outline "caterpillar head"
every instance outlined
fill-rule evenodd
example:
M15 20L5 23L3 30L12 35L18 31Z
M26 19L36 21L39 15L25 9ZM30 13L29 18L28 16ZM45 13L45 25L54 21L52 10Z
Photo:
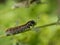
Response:
M37 25L35 24L37 23L33 20L30 21L29 20L27 24L31 26Z

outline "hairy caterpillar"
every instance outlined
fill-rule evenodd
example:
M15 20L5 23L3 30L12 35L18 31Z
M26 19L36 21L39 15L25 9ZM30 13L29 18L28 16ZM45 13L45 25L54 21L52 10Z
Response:
M6 30L6 34L7 36L14 35L20 33L27 31L29 30L26 30L31 28L29 27L36 25L36 22L34 20L30 20L32 21L28 21L26 24L19 26L10 28Z

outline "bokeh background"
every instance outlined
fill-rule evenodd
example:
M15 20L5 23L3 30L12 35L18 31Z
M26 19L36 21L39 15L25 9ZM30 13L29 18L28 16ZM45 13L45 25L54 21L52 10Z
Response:
M8 36L2 37L1 38L2 35L6 35L5 34L6 29L17 26L22 25L29 21L30 20L35 20L37 24L36 23L35 27L43 26L44 25L53 23L58 21L58 15L57 10L58 4L58 0L39 0L42 2L39 4L30 4L30 6L28 7L24 7L20 6L19 8L12 8L14 5L16 1L19 1L17 0L6 0L6 2L5 2L1 0L0 3L0 41L0 45L60 45L60 25L58 24L45 27L42 28L32 29L29 31L15 35L7 37Z

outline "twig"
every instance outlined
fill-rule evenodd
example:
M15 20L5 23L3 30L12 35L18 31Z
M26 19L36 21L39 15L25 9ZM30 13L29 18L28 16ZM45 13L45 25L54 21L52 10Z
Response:
M57 25L57 22L53 22L55 23L48 24L41 26L35 27L32 29L42 28L54 25ZM1 35L0 38L5 37L7 36L5 35ZM29 31L28 29L27 31Z
M47 24L42 26L34 27L37 28L42 28L54 25L57 25L57 22L53 22L55 23Z

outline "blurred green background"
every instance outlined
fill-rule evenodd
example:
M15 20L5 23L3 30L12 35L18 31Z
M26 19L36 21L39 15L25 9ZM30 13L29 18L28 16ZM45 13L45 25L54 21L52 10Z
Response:
M54 23L52 22L57 22L58 18L57 17L58 13L57 15L57 7L58 3L57 5L57 0L41 0L41 2L38 6L38 4L31 4L31 6L27 7L29 8L23 7L13 9L11 8L14 3L14 1L12 0L6 0L6 3L2 4L4 3L0 3L0 36L2 35L4 35L6 30L7 29L11 27L13 27L25 24L27 22L30 20L35 20L37 24L35 27L40 26L47 24ZM0 45L60 45L60 26L58 25L52 25L54 26L45 27L40 29L36 29L39 30L38 32L33 29L32 29L29 31L22 33L12 36L6 37L8 36L4 37L1 38L1 36L0 38Z

